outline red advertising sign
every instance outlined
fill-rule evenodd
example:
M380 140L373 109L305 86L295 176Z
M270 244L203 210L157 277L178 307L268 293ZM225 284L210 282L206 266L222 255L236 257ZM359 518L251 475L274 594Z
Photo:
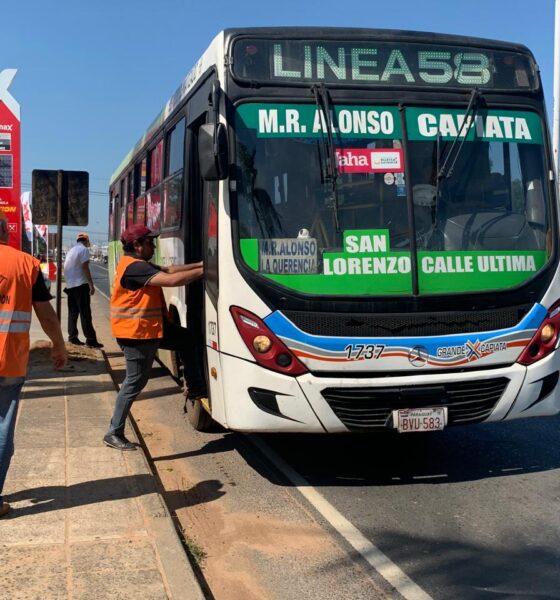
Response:
M336 151L336 160L339 173L371 173L380 172L384 173L391 172L404 172L403 150L399 148L371 149L364 148L338 148Z
M8 221L9 245L21 250L21 206L20 202L21 182L21 173L20 122L20 106L7 90L17 71L13 69L6 69L0 72L0 208L5 214Z

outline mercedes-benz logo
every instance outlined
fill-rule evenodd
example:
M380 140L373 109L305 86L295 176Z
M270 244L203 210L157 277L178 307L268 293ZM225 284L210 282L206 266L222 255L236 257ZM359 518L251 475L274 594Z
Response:
M412 366L419 368L425 366L427 363L429 355L427 348L423 346L416 346L411 348L408 354L408 359Z

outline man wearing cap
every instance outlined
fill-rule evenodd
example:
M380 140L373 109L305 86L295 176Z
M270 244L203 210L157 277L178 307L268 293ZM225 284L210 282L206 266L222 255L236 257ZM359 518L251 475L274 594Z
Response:
M76 244L68 251L64 264L64 274L66 285L65 291L68 296L68 341L77 345L84 345L78 336L77 320L79 315L83 333L85 337L85 344L90 347L97 348L102 348L103 344L99 343L92 321L90 296L94 294L95 290L89 267L90 256L88 248L90 244L88 233L79 233L76 239Z
M57 317L50 303L51 297L40 274L40 262L30 255L8 246L9 233L6 216L0 210L0 518L8 514L11 507L2 499L2 491L14 449L14 433L20 395L26 376L30 344L29 333L33 308L43 330L52 342L51 357L55 368L60 368L65 365L67 358L63 337Z
M154 239L158 234L141 224L134 224L123 232L121 239L124 255L120 260L116 270L111 301L111 322L112 332L122 349L126 360L126 375L117 397L114 411L107 433L103 439L107 446L121 450L135 450L136 446L126 439L124 432L126 418L133 402L147 383L152 363L158 349L164 340L164 321L167 317L167 309L161 288L183 286L200 278L203 274L202 262L190 264L161 267L149 262L154 253ZM195 354L192 350L192 339L188 330L166 323L166 336L169 329L177 344L175 348L180 353L191 397L205 395L206 385L201 370L194 362Z

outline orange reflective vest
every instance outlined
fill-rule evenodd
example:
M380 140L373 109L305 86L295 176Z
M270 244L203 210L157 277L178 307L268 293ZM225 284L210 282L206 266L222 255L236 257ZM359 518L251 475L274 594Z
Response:
M145 286L135 291L131 291L121 286L121 279L127 267L136 261L143 260L128 256L123 256L118 263L114 281L111 302L111 321L112 335L117 338L134 339L157 339L163 337L163 319L165 303L161 288L153 286Z
M0 377L19 377L26 376L29 353L29 336L32 314L32 288L40 271L40 264L38 260L27 254L4 244L0 244Z

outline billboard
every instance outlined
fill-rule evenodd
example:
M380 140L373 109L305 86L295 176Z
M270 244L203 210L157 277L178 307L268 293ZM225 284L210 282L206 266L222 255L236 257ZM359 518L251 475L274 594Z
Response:
M8 91L10 85L17 71L16 69L5 69L0 72L0 209L7 215L9 232L9 245L21 250L22 227L20 195L21 191L21 171L20 122L20 106Z

